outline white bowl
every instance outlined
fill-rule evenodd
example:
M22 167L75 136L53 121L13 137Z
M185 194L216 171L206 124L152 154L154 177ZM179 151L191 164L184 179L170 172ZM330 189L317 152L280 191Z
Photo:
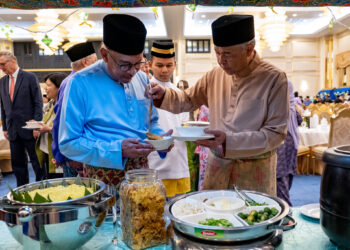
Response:
M170 136L164 136L162 140L155 140L145 139L145 142L147 142L153 145L153 146L157 151L161 150L165 150L169 148L173 142L174 140L174 138Z
M211 124L209 122L201 121L187 121L182 123L186 126L194 126L203 127L207 127Z
M203 204L205 204L205 208L210 211L220 213L229 213L236 212L240 210L245 207L245 203L242 199L234 197L217 197L215 198L209 199Z
M194 126L189 126L187 127L184 126L180 127L176 127L176 129L180 136L189 137L197 137L204 136L205 134L204 130L209 127L207 126L200 127Z

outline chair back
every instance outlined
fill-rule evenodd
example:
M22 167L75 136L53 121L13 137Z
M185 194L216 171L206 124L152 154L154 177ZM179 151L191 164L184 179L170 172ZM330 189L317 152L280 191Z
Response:
M347 105L343 103L339 103L335 104L335 105L333 109L333 112L336 114L340 112L338 111L340 111L347 107Z
M319 123L321 123L321 121L324 117L327 121L329 125L330 122L331 114L327 112L319 112L318 115L319 119Z
M337 116L335 118L331 118L330 125L329 146L329 147L333 147L348 144L350 143L350 109L343 109L343 110L339 112Z

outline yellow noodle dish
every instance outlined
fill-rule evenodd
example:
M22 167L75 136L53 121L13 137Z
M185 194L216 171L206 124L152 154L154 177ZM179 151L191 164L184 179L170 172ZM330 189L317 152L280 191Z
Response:
M64 178L60 184L56 182L53 186L49 181L41 181L37 189L31 189L25 185L24 189L20 189L14 190L9 186L10 191L12 195L12 199L16 201L27 203L39 203L56 202L60 202L75 199L89 195L96 192L96 186L95 182L88 181L88 183L84 183L78 175L74 182L75 183L68 183Z
M86 189L90 192L88 193L93 193L93 189L91 188L87 188L82 185L73 184L66 186L58 185L60 186L51 187L43 189L38 189L28 192L28 193L33 200L34 200L34 198L37 193L43 197L49 200L49 198L52 202L65 201L70 199L74 199L82 197L86 195L85 193L85 189Z

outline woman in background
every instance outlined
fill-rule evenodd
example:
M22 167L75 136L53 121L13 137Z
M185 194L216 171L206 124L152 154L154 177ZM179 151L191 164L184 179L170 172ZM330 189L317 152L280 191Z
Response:
M198 190L203 190L203 183L206 165L207 164L207 160L210 149L206 147L201 146L197 146L195 152L197 154L199 154L199 158L200 164L199 171ZM209 110L207 106L203 105L200 108L197 118L198 121L202 121L209 122Z
M296 98L294 98L293 93L293 87L292 82L288 81L290 106L289 111L288 129L286 139L285 137L284 143L277 148L277 196L282 199L286 201L290 206L292 205L290 199L289 195L289 191L292 186L293 178L296 173L297 165L297 153L299 144L299 140L297 114L298 116L295 106L297 105L295 102Z
M56 102L58 90L64 78L66 78L66 75L62 73L52 73L45 77L45 89L47 97L49 100L48 105L43 117L42 127L39 131L40 135L37 139L36 146L36 151L39 161L40 166L44 169L45 176L44 177L45 179L50 178L55 178L64 176L60 173L56 173L56 168L54 162L55 161L53 157L51 148L52 140L52 136L51 132L52 128L52 122L55 116L53 109Z

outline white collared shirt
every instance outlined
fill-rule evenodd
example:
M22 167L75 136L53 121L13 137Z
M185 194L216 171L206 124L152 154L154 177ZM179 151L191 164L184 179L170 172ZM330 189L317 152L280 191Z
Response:
M166 158L162 159L159 156L157 152L152 152L148 157L149 168L154 169L158 171L158 175L160 179L178 179L185 178L189 177L189 173L187 153L187 148L185 142L174 140L174 148L169 152L167 154ZM174 114L170 112L157 108L158 113L159 117L158 121L162 129L166 132L170 129L173 129L176 133L176 127L180 127L183 121L188 121L189 117L189 113ZM170 82L161 82L153 77L149 82L154 82L159 84L165 87L174 89L180 91L176 86Z
M15 85L16 85L16 81L18 76L19 70L19 66L17 69L12 75L14 78ZM10 94L11 84L11 75L9 75L9 92Z

